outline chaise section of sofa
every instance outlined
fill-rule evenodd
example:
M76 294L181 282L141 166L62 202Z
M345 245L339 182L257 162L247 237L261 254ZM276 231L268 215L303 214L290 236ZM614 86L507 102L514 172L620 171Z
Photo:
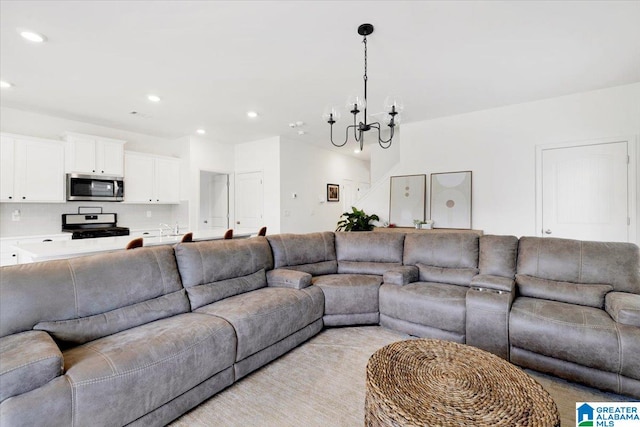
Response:
M190 312L189 302L181 283L172 247L164 246L50 262L22 265L2 269L0 329L3 365L17 349L4 351L6 342L26 333L39 334L36 338L49 347L48 354L55 353L52 343L61 351L64 368L54 379L30 391L8 397L0 403L1 419L9 425L38 425L46 418L48 425L75 425L118 426L138 421L161 408L164 415L157 423L166 423L184 411L173 411L172 401L214 379L220 390L233 382L232 369L235 352L235 335L232 327L224 320ZM34 350L23 348L26 355Z
M516 281L519 295L512 304L509 329L512 362L527 367L600 388L640 398L640 325L636 313L640 313L640 255L636 245L625 243L610 243L551 238L523 237L519 243Z
M463 343L465 339L466 294L473 278L478 272L479 236L474 233L430 233L426 234L409 234L405 237L403 261L405 267L388 272L380 289L380 325L416 336L443 339Z
M324 301L322 292L314 287L308 287L310 280L295 281L290 277L309 277L306 273L290 271L285 277L266 273L273 269L273 257L266 237L248 239L212 241L180 244L175 247L178 264L193 310L198 313L224 319L232 325L237 339L234 375L237 380L295 347L317 333L322 329L322 312Z
M379 290L384 273L391 269L402 265L402 251L404 238L403 234L364 232L336 232L335 236L336 256L338 267L336 274L327 274L313 277L312 284L322 289L325 299L324 315L323 319L326 326L336 326L366 324L379 324Z

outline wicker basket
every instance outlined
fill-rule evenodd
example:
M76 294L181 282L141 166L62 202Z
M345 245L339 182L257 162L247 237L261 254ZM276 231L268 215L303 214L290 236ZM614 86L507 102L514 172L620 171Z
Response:
M422 339L397 342L384 347L370 357L367 367L366 381L365 426L472 426L476 427L515 426L560 426L560 421L556 404L542 386L517 367L494 355L476 348L447 341Z

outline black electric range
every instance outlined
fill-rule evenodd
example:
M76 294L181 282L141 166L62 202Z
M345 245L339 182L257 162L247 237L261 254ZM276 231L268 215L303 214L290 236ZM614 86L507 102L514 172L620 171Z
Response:
M117 226L117 213L105 213L95 214L62 214L62 231L72 233L72 239L80 239L119 236L125 236L130 234L129 228Z

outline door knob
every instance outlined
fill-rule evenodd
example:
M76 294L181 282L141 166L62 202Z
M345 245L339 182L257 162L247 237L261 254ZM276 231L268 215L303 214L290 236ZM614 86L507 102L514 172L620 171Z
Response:
M549 229L547 229L543 231L545 232L543 233L548 234L552 234L552 231Z

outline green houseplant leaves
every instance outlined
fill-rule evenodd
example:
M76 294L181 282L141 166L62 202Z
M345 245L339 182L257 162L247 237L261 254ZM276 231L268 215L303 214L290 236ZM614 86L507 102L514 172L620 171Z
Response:
M379 218L376 214L368 215L362 210L352 207L352 212L344 212L341 216L341 220L337 224L336 231L371 231L376 226L370 223L370 221L379 221Z

